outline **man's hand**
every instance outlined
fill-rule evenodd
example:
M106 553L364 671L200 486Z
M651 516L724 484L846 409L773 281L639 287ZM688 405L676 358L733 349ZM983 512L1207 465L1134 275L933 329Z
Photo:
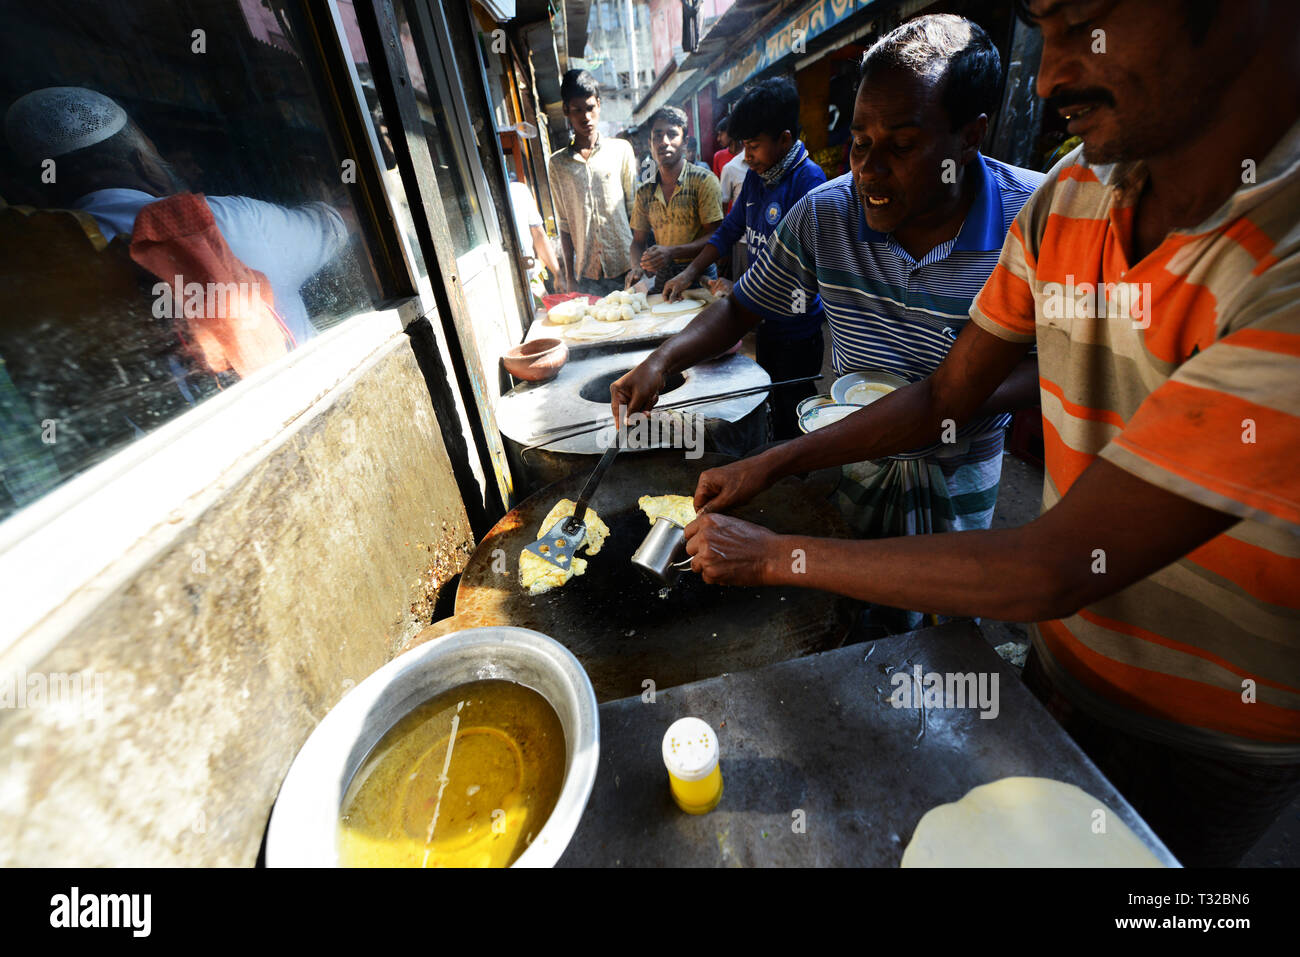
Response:
M628 414L648 411L653 408L665 384L666 378L662 368L653 355L611 384L610 388L612 412L616 421L620 421L623 411Z
M760 456L754 456L720 467L707 470L700 475L694 497L694 506L698 512L707 506L712 513L746 503L773 483L774 477Z
M734 285L731 280L724 278L719 278L706 281L710 293L716 297L721 298L730 294Z
M628 271L625 283L625 289L629 289L644 277L644 272L639 265L633 265Z
M689 267L666 283L662 291L666 301L673 302L682 299L684 291L693 285L696 279L695 273Z
M731 516L709 513L700 516L686 528L686 552L693 558L691 569L700 574L706 583L746 586L770 584L768 570L771 562L781 560L780 536L761 527Z
M557 272L552 275L552 284L554 289L557 294L563 294L570 291L568 280L566 276Z
M656 273L660 272L668 263L671 257L669 248L657 244L645 250L640 259L640 265L643 270Z

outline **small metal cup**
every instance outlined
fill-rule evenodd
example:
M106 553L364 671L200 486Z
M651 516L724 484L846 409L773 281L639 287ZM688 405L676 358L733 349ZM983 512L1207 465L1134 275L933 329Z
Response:
M684 528L663 517L657 520L647 536L632 556L631 561L658 580L668 585L675 583L682 570L673 566L687 557Z

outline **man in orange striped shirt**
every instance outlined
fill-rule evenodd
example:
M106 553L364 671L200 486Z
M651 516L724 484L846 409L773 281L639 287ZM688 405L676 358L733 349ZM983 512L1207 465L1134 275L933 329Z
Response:
M1044 45L1037 90L1084 142L1056 166L1016 219L994 272L972 307L972 319L937 372L808 437L701 476L695 506L718 510L743 501L782 476L922 445L969 417L1037 342L1047 467L1042 516L1023 528L861 542L778 536L727 516L703 515L687 531L695 568L710 582L808 585L904 608L1038 622L1025 678L1180 859L1189 864L1234 864L1300 790L1300 54L1300 12L1293 3L1259 1L1247 7L1182 0L1027 0L1020 12L1042 28Z

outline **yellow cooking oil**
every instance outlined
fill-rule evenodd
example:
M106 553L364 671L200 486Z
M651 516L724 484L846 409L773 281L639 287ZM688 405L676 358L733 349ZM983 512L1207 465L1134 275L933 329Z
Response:
M674 800L683 811L693 814L704 814L714 809L722 798L723 784L720 766L720 750L717 737L710 725L695 716L677 719L666 731L662 743L662 755L669 774L670 790Z
M563 783L566 749L562 726L553 708L540 693L508 680L485 680L466 684L441 694L413 710L388 731L363 762L350 783L342 803L338 841L340 862L349 867L506 867L515 861L535 838L557 802Z
M680 808L688 813L697 814L704 814L716 807L722 796L723 785L720 767L716 765L710 774L703 779L694 781L683 780L670 773L670 786L673 797Z

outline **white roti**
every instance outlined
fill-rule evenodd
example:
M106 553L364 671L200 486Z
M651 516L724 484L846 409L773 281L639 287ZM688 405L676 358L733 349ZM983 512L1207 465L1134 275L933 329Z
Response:
M563 334L565 338L574 341L598 341L617 337L623 332L624 327L616 323L609 323L588 319L579 325L564 328Z
M1046 778L1009 777L972 789L960 801L935 807L922 817L904 853L901 867L1162 867L1161 861L1140 841L1111 808L1074 785Z
M657 316L669 316L701 310L702 306L700 302L693 299L683 299L676 302L662 302L651 307L651 312Z

